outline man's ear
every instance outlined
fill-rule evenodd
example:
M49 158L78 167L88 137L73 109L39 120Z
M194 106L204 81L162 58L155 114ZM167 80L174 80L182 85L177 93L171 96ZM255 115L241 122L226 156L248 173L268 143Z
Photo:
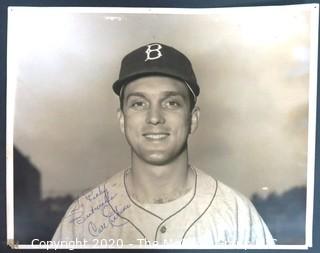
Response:
M124 134L124 116L122 110L119 108L118 107L117 114L117 115L119 122L120 129L123 134Z
M195 106L191 113L191 119L190 134L193 134L196 130L198 127L200 116L200 108L197 106Z

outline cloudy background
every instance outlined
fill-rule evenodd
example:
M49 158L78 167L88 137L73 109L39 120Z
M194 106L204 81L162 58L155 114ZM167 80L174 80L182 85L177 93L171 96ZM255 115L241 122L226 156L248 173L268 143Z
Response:
M201 13L169 14L150 12L143 14L123 13L118 9L111 13L102 8L95 12L79 9L75 12L70 9L31 8L23 9L16 8L9 11L9 65L16 88L14 127L14 143L41 172L43 197L70 194L75 195L102 182L116 172L130 166L129 148L119 129L116 114L118 99L112 92L111 85L117 79L121 58L130 51L150 42L160 42L173 46L186 54L191 60L201 88L199 103L201 110L200 128L190 139L190 154L192 164L248 196L256 192L262 195L275 191L280 193L293 187L307 185L307 159L309 70L311 34L311 6L305 7L262 7L218 9Z

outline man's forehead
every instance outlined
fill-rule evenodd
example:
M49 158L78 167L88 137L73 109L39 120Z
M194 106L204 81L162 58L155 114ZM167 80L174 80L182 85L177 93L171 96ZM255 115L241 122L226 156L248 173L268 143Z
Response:
M177 79L169 77L161 76L148 76L146 77L142 77L134 80L130 82L125 86L123 91L125 96L129 96L131 94L141 95L145 94L162 95L172 96L177 95L186 96L188 93L188 88L185 83Z

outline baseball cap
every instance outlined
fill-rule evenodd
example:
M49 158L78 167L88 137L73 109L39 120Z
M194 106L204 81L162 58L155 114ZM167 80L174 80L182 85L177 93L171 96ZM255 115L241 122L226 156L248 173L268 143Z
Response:
M124 57L122 61L118 80L113 85L113 91L119 96L121 93L123 87L131 81L144 76L157 75L162 75L178 79L184 82L194 96L195 101L200 92L200 90L191 63L185 55L174 48L160 43L152 43L141 47L131 52Z

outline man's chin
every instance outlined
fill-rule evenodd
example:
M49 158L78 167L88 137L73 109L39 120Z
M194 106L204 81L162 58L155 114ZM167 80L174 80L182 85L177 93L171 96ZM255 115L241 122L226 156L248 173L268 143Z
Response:
M139 152L134 152L134 155L140 159L143 162L150 165L155 166L161 166L168 165L179 157L183 152L186 148L180 150L180 153L178 149L170 149L170 152L168 148L160 148L158 149L149 149L139 150Z
M151 156L150 158L149 156L147 160L146 158L146 162L150 164L151 165L158 166L162 166L168 164L170 161L171 160L163 157L155 156Z
M147 163L154 166L158 166L167 165L171 161L173 160L172 157L168 157L168 155L161 152L156 152L147 155L143 157L141 157L143 161L144 160Z

